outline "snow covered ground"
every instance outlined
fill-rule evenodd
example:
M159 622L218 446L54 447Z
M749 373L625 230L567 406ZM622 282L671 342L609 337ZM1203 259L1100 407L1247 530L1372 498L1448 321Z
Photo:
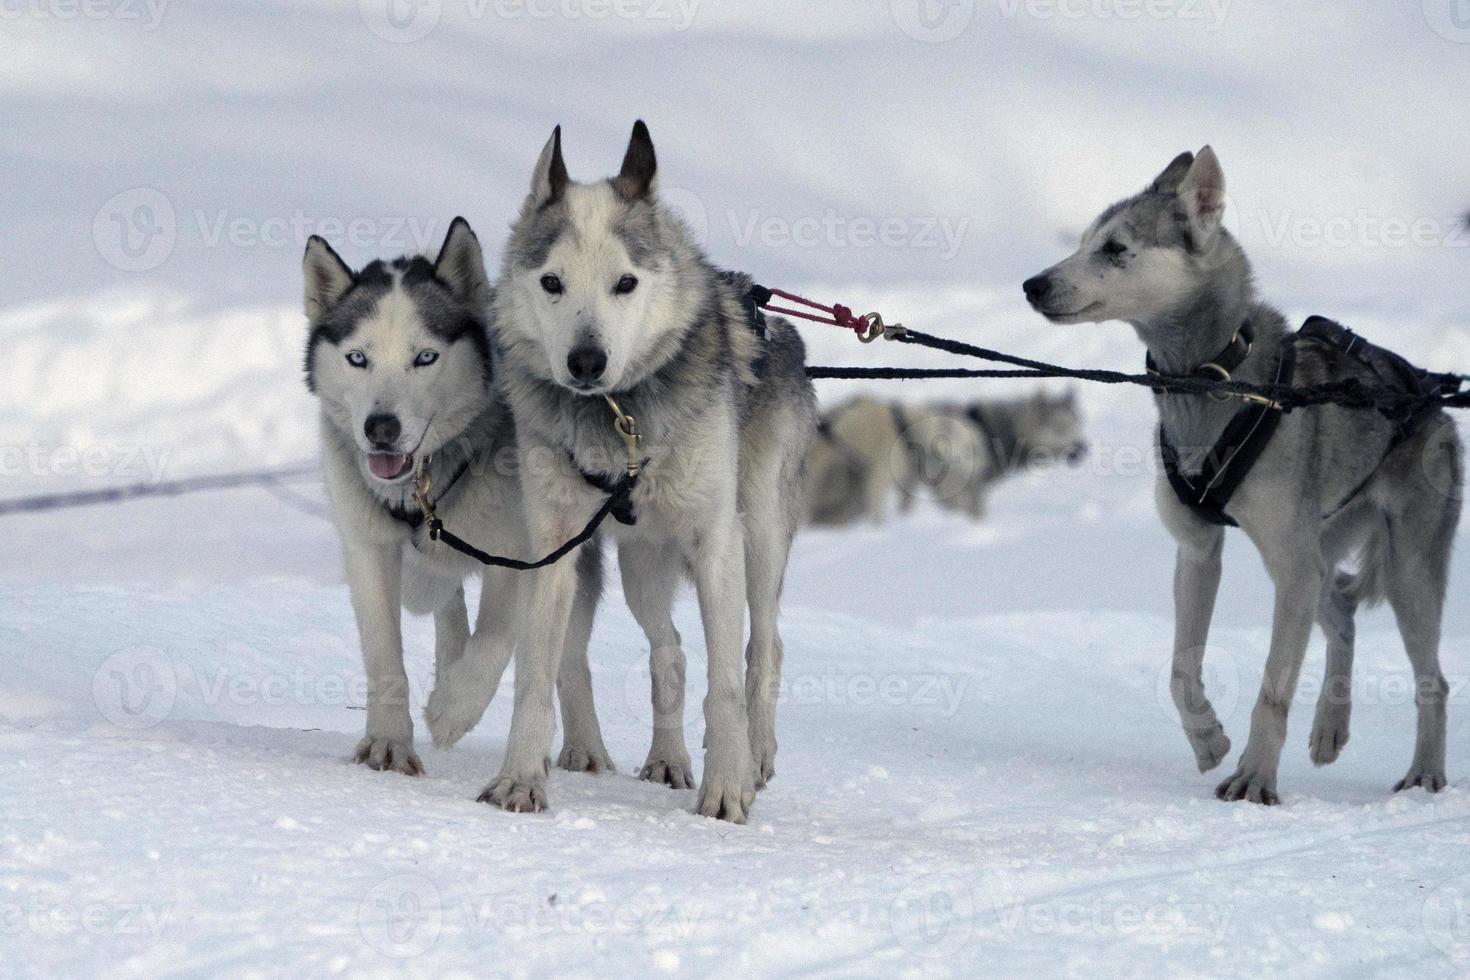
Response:
M1029 474L1005 484L980 527L927 508L889 526L803 534L790 569L778 775L743 828L692 817L692 796L636 781L650 729L644 640L612 588L590 655L615 776L551 774L549 814L513 817L473 802L505 749L509 685L477 731L451 752L420 746L428 774L417 781L348 764L362 721L362 669L333 533L312 483L0 519L0 975L772 975L1465 976L1470 965L1470 557L1457 556L1442 658L1451 681L1449 789L1390 795L1412 752L1412 683L1388 613L1361 616L1352 744L1333 767L1313 770L1305 746L1323 655L1315 640L1292 716L1278 809L1219 804L1195 767L1167 692L1172 548L1152 516L1149 402L1138 391L1081 390L1093 452L1084 467ZM436 243L455 212L470 215L491 253L549 126L564 122L574 175L612 167L635 114L649 117L669 188L722 263L944 334L1062 363L1135 369L1142 356L1126 327L1049 328L1022 307L1017 282L1063 254L1063 238L1185 148L1212 141L1232 178L1232 222L1256 260L1264 289L1295 317L1326 312L1436 369L1470 366L1470 253L1453 220L1470 199L1469 50L1447 3L1338 3L1329 11L1240 2L1156 5L1166 16L1123 17L1124 3L1002 3L633 4L593 25L557 8L427 1L413 8L325 0L317 4L113 3L70 18L63 3L0 6L0 118L4 123L0 300L0 497L275 466L313 456L313 404L300 383L299 247L333 220L349 260ZM1266 652L1270 598L1258 558L1232 538L1206 682L1239 753ZM943 361L812 331L812 359L823 364ZM690 705L702 697L702 641L691 597L675 613L690 654ZM427 696L431 624L407 620L414 697ZM1025 389L958 382L899 388L905 397L1008 396ZM897 240L864 244L859 222L892 220Z

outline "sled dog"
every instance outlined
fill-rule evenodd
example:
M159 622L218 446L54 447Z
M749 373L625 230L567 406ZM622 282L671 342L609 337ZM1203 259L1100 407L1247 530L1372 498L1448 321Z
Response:
M803 513L801 468L815 425L815 398L804 371L804 345L789 323L754 316L742 303L747 283L714 269L658 194L654 146L643 122L636 123L620 172L611 179L583 184L569 179L557 128L535 167L530 190L507 244L493 308L497 341L504 354L503 381L516 423L531 550L542 554L576 534L631 466L639 475L625 511L606 525L616 540L625 594L651 648L656 723L642 778L692 788L692 770L682 728L684 656L670 617L675 590L686 573L695 586L708 648L704 765L695 810L701 814L742 823L758 788L774 775L776 698L783 652L777 627L778 605L791 540ZM577 580L565 562L534 573L507 758L481 798L515 812L545 807L545 763L554 733L552 682L586 672L585 656L560 657ZM596 733L589 700L564 697L565 755ZM632 419L641 440L630 460L628 442L615 426L622 412ZM747 602L752 626L742 678L741 642Z
M815 525L844 525L863 518L881 524L888 514L890 495L896 492L899 512L908 512L922 489L942 507L982 520L989 493L1000 480L1023 469L1060 460L1078 461L1086 450L1074 393L1053 397L1042 392L1025 399L908 405L884 402L868 396L857 396L833 408L822 419L807 460L808 520Z
M319 236L309 239L304 259L305 308L310 326L305 358L306 384L319 400L324 481L340 540L368 678L366 730L355 759L373 769L419 775L401 633L400 608L434 616L436 677L425 715L436 745L452 744L480 719L515 647L522 583L516 572L483 567L428 537L414 488L416 477L427 476L432 508L457 532L497 553L519 555L529 550L517 476L513 418L493 382L494 363L487 325L491 292L477 238L464 219L455 219L436 258L404 257L354 271ZM581 560L576 620L589 630L598 577L595 563ZM474 631L470 631L463 585L466 576L481 574L483 585ZM607 758L599 743L587 742L588 750Z
M1218 766L1232 747L1202 687L1202 661L1220 576L1225 525L1239 525L1258 549L1275 586L1274 619L1262 687L1252 713L1249 738L1234 771L1215 791L1220 799L1278 803L1277 771L1291 703L1314 619L1328 638L1326 674L1309 736L1310 756L1318 766L1334 762L1348 741L1355 610L1386 598L1395 613L1416 681L1417 733L1411 765L1394 790L1420 786L1435 792L1445 785L1446 686L1438 651L1450 553L1460 509L1463 455L1453 425L1437 406L1397 421L1377 412L1320 406L1281 413L1268 406L1198 395L1160 394L1158 441L1164 471L1158 483L1158 504L1164 524L1178 542L1172 694L1201 772ZM1389 385L1417 394L1435 390L1436 379L1330 321L1314 318L1292 335L1282 315L1257 297L1248 260L1234 238L1221 225L1226 180L1217 156L1209 147L1177 157L1144 192L1107 209L1087 230L1076 253L1023 284L1030 305L1056 324L1127 321L1147 348L1149 369L1160 373L1308 386L1354 378L1373 388Z

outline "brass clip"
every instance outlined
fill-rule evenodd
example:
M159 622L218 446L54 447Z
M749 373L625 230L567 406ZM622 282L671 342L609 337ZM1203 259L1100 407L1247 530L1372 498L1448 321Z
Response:
M431 457L425 456L420 458L414 480L413 495L426 523L432 521L435 516L432 502L430 496L432 482L429 472Z
M1264 406L1279 411L1283 411L1283 406L1278 402L1260 395L1249 393L1242 393L1237 396L1242 400L1247 402Z
M625 413L614 399L609 395L603 396L614 415L614 428L624 443L627 455L627 473L629 477L637 477L641 468L641 435L638 430L635 418Z
M862 343L870 343L882 337L892 340L906 333L906 329L901 323L885 324L882 315L875 311L865 315L863 319L867 322L865 328L856 334Z

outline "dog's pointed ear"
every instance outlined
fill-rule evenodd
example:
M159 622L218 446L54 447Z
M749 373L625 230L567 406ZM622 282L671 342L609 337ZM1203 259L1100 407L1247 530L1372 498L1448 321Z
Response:
M477 309L487 306L492 296L481 249L476 236L464 217L456 217L451 224L434 266L435 276L448 287L457 298Z
M634 200L648 196L655 188L657 166L654 148L649 131L642 119L635 121L628 147L618 176L614 181L614 185L623 197Z
M1177 191L1198 249L1207 248L1221 227L1225 206L1225 177L1218 158L1210 146L1205 146L1195 157L1193 163L1181 182Z
M1173 194L1177 192L1184 178L1189 172L1195 161L1195 157L1193 153L1187 151L1178 155L1152 183L1149 188L1152 193Z
M561 128L559 124L543 149L537 163L533 174L531 192L534 203L539 207L553 203L561 198L570 180L562 155L561 140Z
M352 271L325 240L314 235L308 239L303 260L304 284L304 306L307 317L313 321L327 311L353 284L355 277Z

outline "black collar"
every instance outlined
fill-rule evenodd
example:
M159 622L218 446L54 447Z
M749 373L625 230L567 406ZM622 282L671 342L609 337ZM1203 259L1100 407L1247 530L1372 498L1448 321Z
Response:
M1242 325L1223 349L1211 359L1188 372L1192 376L1215 381L1231 381L1234 373L1250 354L1254 339L1254 331L1248 319ZM1158 368L1151 355L1146 354L1145 368L1148 374L1158 376L1164 374Z

